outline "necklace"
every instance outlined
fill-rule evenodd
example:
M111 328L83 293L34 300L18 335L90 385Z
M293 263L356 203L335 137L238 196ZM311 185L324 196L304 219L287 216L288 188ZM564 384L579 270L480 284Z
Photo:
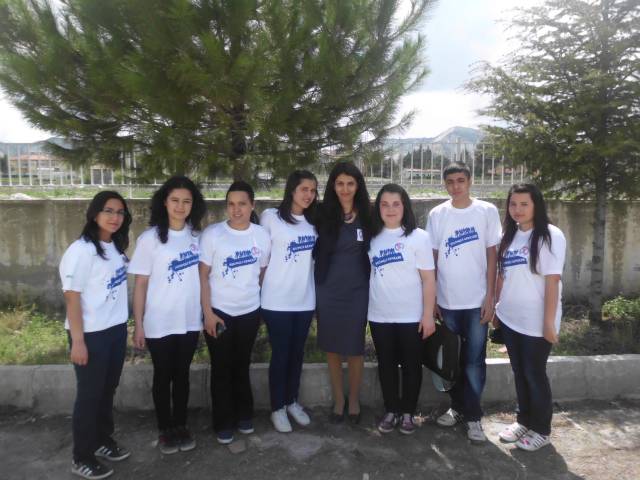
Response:
M354 209L353 206L349 213L344 213L344 209L343 212L343 221L347 222L353 218L353 213Z

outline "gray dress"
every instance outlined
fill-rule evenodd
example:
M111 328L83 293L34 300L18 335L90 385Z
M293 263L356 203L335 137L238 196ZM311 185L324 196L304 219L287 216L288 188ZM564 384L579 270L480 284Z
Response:
M357 239L357 230L362 227L357 216L351 224L344 223L340 228L337 242L331 254L326 279L322 284L316 284L317 324L318 328L317 345L322 351L349 356L360 356L364 354L369 294L369 276L365 270L362 259L364 246L364 242Z

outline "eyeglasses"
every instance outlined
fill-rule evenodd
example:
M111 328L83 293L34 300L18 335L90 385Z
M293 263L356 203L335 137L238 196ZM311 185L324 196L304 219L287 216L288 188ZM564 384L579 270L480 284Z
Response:
M125 217L126 213L124 210L120 210L116 211L112 209L106 208L108 209L102 209L101 212L102 212L109 216L116 215L123 218Z

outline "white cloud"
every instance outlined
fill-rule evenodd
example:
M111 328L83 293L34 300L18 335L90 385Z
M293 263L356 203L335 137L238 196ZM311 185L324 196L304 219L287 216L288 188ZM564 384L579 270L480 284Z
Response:
M0 97L0 142L11 143L30 143L46 139L52 136L52 134L34 128L29 125L20 112L7 101L5 97Z
M438 91L418 92L404 98L402 104L401 115L415 108L419 112L410 128L402 137L409 138L434 137L451 127L457 126L477 128L480 123L488 123L487 119L476 117L475 110L487 104L488 99L475 94L468 94L450 90L446 91Z

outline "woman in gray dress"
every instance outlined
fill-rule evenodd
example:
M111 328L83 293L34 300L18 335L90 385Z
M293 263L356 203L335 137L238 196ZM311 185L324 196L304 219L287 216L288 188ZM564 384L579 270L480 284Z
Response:
M364 366L364 352L367 318L370 266L368 251L372 235L370 201L363 175L354 164L342 162L337 164L331 172L319 212L317 228L319 237L314 250L316 259L315 270L318 335L318 347L325 351L335 400L334 407L329 419L332 424L341 423L345 417L346 400L342 390L342 357L347 356L350 388L347 416L348 420L356 424L360 422L360 408L359 395Z

